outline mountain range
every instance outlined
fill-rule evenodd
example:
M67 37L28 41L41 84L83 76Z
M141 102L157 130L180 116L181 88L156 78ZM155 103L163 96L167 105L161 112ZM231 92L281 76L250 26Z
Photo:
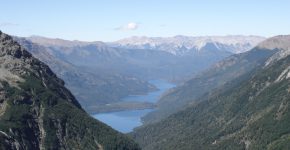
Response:
M106 43L102 42L92 42L70 41L59 39L53 39L37 36L26 38L26 39L32 42L51 49L50 52L61 59L83 68L89 68L89 70L97 70L106 73L116 73L128 76L132 76L147 80L160 78L168 80L177 81L192 76L207 68L218 61L232 54L246 51L252 48L264 39L263 37L253 36L246 36L196 37L179 36L164 38L134 37L113 42Z
M109 43L115 47L122 47L132 49L144 49L161 50L176 55L186 55L193 51L201 51L208 48L205 48L209 46L214 47L214 48L221 51L227 51L234 54L239 53L246 52L265 39L264 37L256 36L243 36L239 35L223 36L207 36L195 37L178 35L173 37L144 37L146 36L138 37L136 36L119 40L115 42Z

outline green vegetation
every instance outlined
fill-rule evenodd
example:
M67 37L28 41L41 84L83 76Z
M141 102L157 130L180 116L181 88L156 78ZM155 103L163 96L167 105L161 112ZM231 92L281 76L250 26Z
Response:
M8 134L10 129L11 130L16 133L20 133L21 137L16 135L10 135L19 141L25 138L24 145L29 149L39 148L30 141L36 141L40 142L37 136L39 134L38 123L35 119L41 116L39 113L44 113L42 118L38 118L43 120L43 126L45 133L45 142L44 147L47 149L56 149L60 147L71 149L97 149L99 143L104 149L137 149L138 146L128 138L112 129L104 124L92 118L81 109L72 103L63 98L65 93L58 93L63 90L53 83L53 79L48 81L51 81L47 88L44 87L40 80L32 76L27 76L25 81L19 85L20 89L14 87L10 87L7 83L2 83L7 94L9 107L5 113L1 118L0 123L0 130ZM33 128L29 127L33 124Z
M222 86L225 88L218 90L223 90L230 89L249 79L253 73L257 70L257 68L261 67L268 58L273 55L275 51L263 49L256 48L248 52L231 56L225 59L206 71L188 81L183 85L176 88L170 92L164 95L158 103L158 107L157 111L153 111L144 117L143 120L146 123L150 123L159 121L171 115L172 114L182 110L186 107L191 104L198 103L198 101L202 100L202 97L207 96L208 93Z
M61 76L66 82L66 87L69 88L79 101L82 106L88 113L93 114L104 111L108 112L109 111L116 111L115 107L107 107L104 105L109 104L120 103L122 98L126 97L129 95L134 95L145 94L148 92L156 90L156 88L152 85L147 82L143 82L139 79L135 78L135 80L128 78L130 77L126 77L115 75L98 75L86 72L85 70L80 73L79 72L75 73L75 72L69 70L66 74ZM118 108L122 109L123 107Z
M70 49L70 47L62 47L46 46L37 44L23 38L15 38L16 40L36 57L40 60L44 62L62 79L66 82L66 86L74 95L78 100L84 109L88 112L92 114L97 113L101 111L113 111L117 109L114 107L106 107L105 104L115 103L119 103L121 99L130 95L134 95L145 94L148 92L156 90L154 86L147 82L139 79L138 78L125 75L121 75L114 72L109 73L105 71L100 70L96 71L91 71L95 68L79 67L72 62L80 58L71 59L71 61L67 61L64 57L60 56L59 50ZM71 50L85 51L87 47L82 47L76 46ZM86 58L84 62L89 62ZM98 51L98 49L94 49L93 51ZM99 60L94 58L93 60ZM98 57L100 54L97 54ZM123 107L118 108L122 109Z
M78 102L74 97L64 86L64 82L55 75L46 65L29 55L23 55L26 51L22 48L8 36L0 32L0 48L8 51L0 56L0 62L9 63L5 69L12 74L21 77L21 81L16 82L1 78L0 87L0 109L2 113L0 115L0 149L26 149L30 150L45 149L71 149L76 150L80 149L93 150L97 149L114 150L136 150L141 148L130 138L114 130L110 127L94 119L83 110ZM17 57L12 56L17 52ZM11 85L12 82L16 84Z
M256 71L249 79L239 84L235 84L226 90L218 89L202 99L200 103L190 107L167 118L160 122L144 126L136 130L131 134L144 149L164 149L168 150L173 149L227 149L232 150L247 149L251 150L262 149L289 149L290 120L289 101L290 103L289 92L290 79L285 78L280 81L276 81L282 72L287 69L290 63L290 55L288 57L262 69Z

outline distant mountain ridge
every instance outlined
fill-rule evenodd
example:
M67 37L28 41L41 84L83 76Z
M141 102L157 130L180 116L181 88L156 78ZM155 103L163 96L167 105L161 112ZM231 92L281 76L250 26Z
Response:
M61 39L59 38L49 38L41 36L29 36L31 37L26 37L26 39L44 46L58 46L67 47L82 46L91 44L98 45L104 45L106 44L100 41L89 42L74 40L73 41Z
M140 37L136 36L119 40L114 42L109 43L114 47L120 47L132 49L145 49L160 50L168 52L175 55L185 55L192 51L200 51L209 44L212 44L216 49L223 50L233 53L241 53L249 50L265 39L264 37L256 36L243 36L239 35L225 36L204 36L198 37L184 36L180 36L168 37L146 37L144 36Z
M216 43L207 43L203 46L201 51L191 51L184 56L175 55L166 51L155 49L156 50L148 49L133 49L124 47L114 46L110 43L96 42L89 42L73 41L58 39L54 39L37 36L25 38L28 40L34 42L47 48L58 57L77 66L80 66L84 68L90 68L90 70L97 70L106 73L120 73L120 74L138 77L146 80L154 79L179 80L196 73L206 68L221 59L232 54L233 53L226 51L227 47L221 45Z

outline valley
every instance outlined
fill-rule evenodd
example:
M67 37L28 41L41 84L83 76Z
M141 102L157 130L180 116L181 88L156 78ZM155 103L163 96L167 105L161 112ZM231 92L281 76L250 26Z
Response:
M104 1L86 0L80 1L62 0L36 1L0 1L0 150L290 150L290 13L290 0L268 1L238 0L232 1L180 0L176 1L160 0L133 1L129 0L108 0Z
M209 70L216 63L235 54L248 51L265 38L257 36L231 36L193 37L179 36L164 38L136 37L120 40L112 43L98 42L71 41L60 39L54 39L38 36L34 36L25 38L17 37L13 37L17 41L36 57L45 62L65 81L66 87L72 91L82 106L88 113L117 130L125 133L130 132L136 127L156 122L167 117L172 114L181 110L190 103L193 96L185 102L182 98L178 103L172 100L175 96L167 97L180 88L179 85L176 90L169 89L177 85L182 84L186 81L195 77L198 78L200 74ZM203 85L197 85L200 91L193 91L191 94L197 97L202 95L214 88L222 84L223 80L219 82L203 87Z
M76 97L87 112L91 114L127 110L150 109L157 106L147 101L136 101L132 102L128 101L122 101L122 99L130 95L142 95L159 90L148 81L153 80L160 79L179 84L191 78L224 58L229 56L233 53L237 53L248 50L264 38L256 36L242 36L208 37L180 37L180 36L169 38L148 38L157 47L144 47L136 45L136 41L132 39L131 44L129 39L126 40L128 46L124 46L122 40L113 43L74 41L59 39L55 39L37 36L23 38L19 37L13 37L17 41L35 56L42 61L47 63L66 83L66 87L71 90ZM175 51L183 51L183 53L176 53L169 51L164 51L164 47L170 47L173 46ZM229 38L233 42L226 42ZM142 43L146 45L151 45L151 43ZM173 42L174 46L170 43Z

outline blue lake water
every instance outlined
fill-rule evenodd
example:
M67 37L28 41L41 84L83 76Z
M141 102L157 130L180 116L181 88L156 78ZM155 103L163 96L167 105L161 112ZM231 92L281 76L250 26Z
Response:
M94 115L92 116L99 120L105 123L115 129L121 132L126 133L127 133L133 130L134 128L142 125L141 117L145 116L148 113L154 110L155 109L147 109L143 110L133 110L114 112L106 113L102 113ZM164 80L153 80L148 82L156 86L159 90L157 91L151 92L145 95L135 95L129 96L121 100L125 101L129 101L146 102L156 103L162 94L169 89L175 87L175 85L168 82Z

